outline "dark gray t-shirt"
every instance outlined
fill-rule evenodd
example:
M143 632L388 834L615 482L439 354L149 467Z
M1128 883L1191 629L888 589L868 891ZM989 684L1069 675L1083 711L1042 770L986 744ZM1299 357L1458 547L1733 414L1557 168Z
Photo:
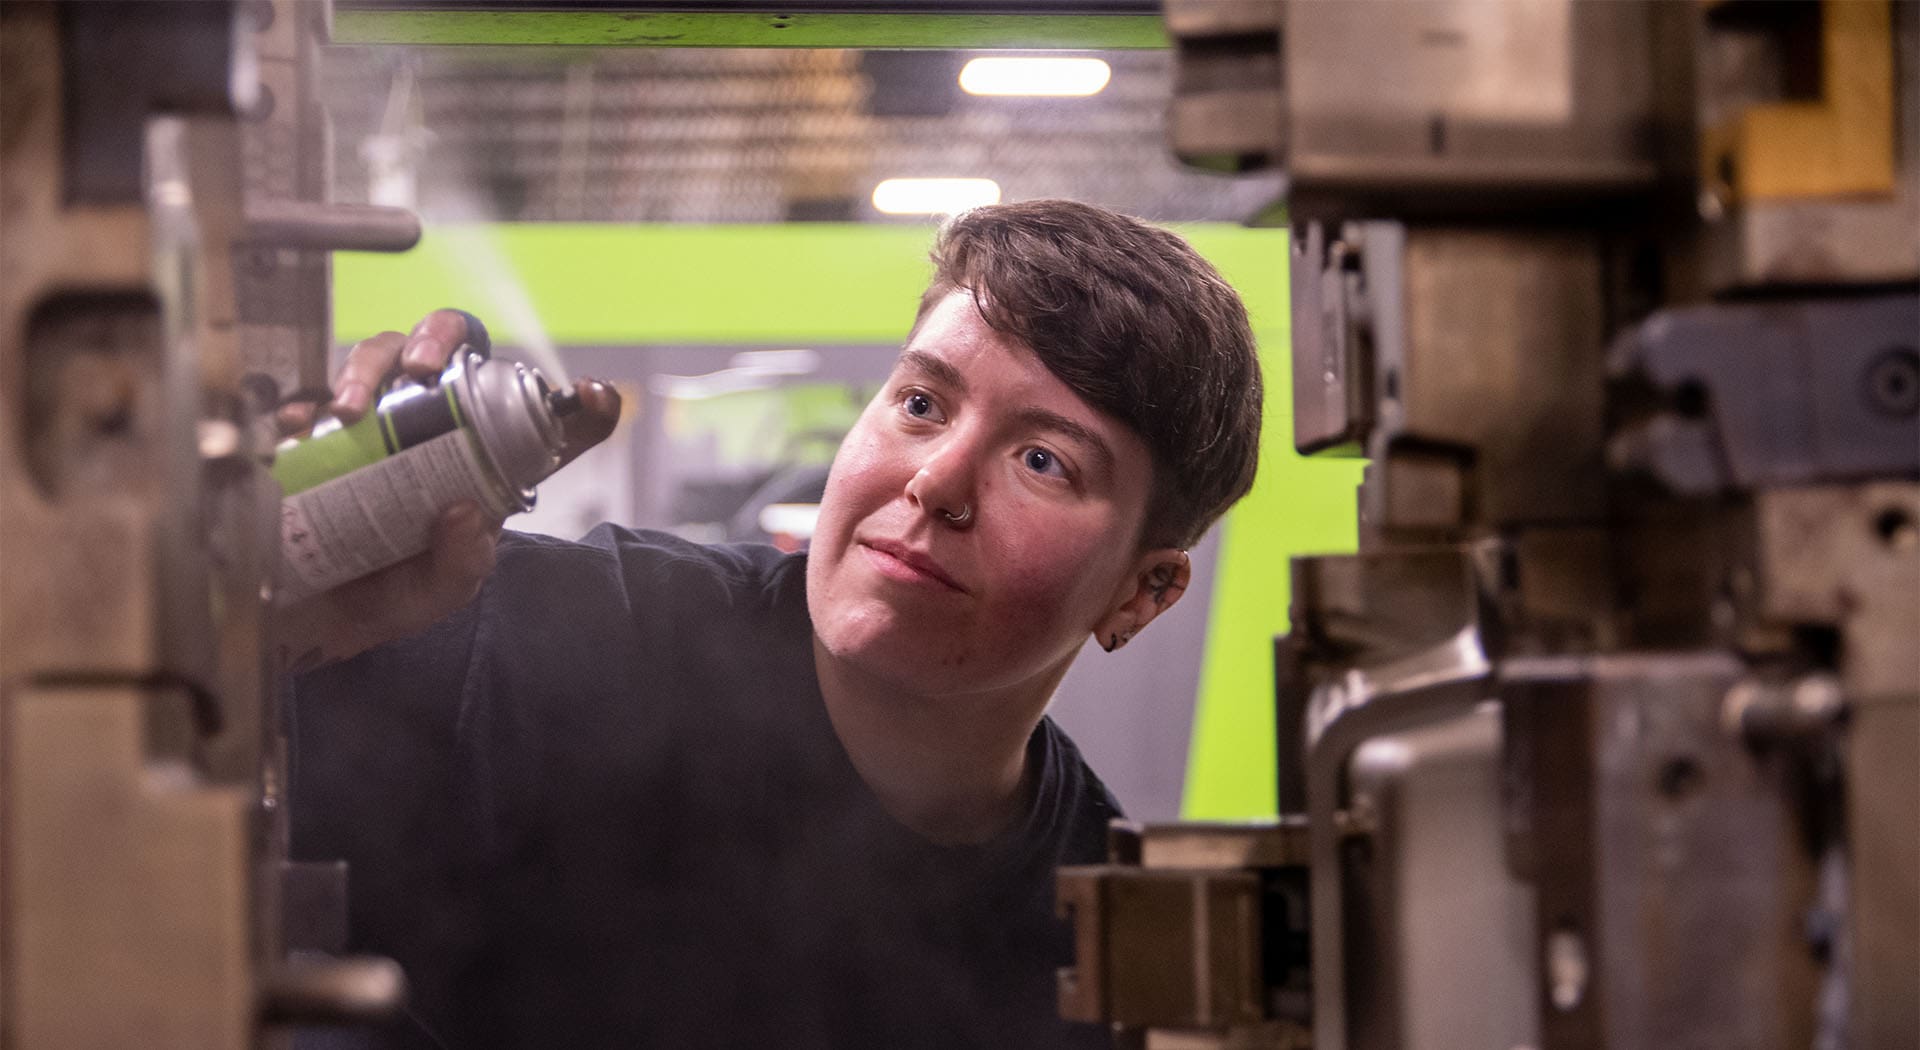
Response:
M803 558L764 547L694 545L666 535L602 527L577 544L508 533L495 571L474 603L422 635L298 679L291 704L293 852L298 859L350 861L352 949L399 959L415 989L407 1020L367 1036L380 1046L922 1049L1106 1046L1104 1030L1057 1020L1054 969L1071 961L1070 930L1053 915L1053 869L1103 860L1105 828L1118 806L1058 727L1043 720L1029 743L1031 796L1023 817L999 839L981 847L939 848L890 819L858 776L830 727L813 669Z

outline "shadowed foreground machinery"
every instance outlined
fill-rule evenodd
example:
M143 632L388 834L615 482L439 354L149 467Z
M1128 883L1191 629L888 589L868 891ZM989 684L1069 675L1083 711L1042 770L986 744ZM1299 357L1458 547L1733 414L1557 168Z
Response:
M1113 865L1062 871L1060 902L1076 923L1077 965L1062 974L1062 1009L1151 1047L1484 1048L1908 1048L1920 1034L1920 162L1920 6L1906 3L1305 3L1169 0L1166 17L1179 57L1171 135L1188 163L1229 171L1284 167L1291 189L1269 218L1292 225L1293 437L1302 453L1367 456L1358 554L1295 560L1291 632L1276 643L1281 822L1273 826L1116 828Z
M280 491L265 471L275 437L268 417L282 398L324 391L331 330L327 248L402 249L419 236L407 212L325 205L325 117L313 92L313 65L329 8L310 2L6 2L0 12L0 497L0 1046L242 1048L283 1044L286 1024L377 1016L399 1002L402 978L390 961L305 957L300 948L339 948L344 937L343 865L297 865L287 861L284 754L268 667L271 627L266 611L277 550Z

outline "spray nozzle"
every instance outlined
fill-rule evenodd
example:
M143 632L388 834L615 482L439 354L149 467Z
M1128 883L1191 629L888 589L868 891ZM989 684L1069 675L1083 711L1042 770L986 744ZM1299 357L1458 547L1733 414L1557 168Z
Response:
M550 391L546 394L547 405L555 417L562 417L572 414L580 408L581 400L577 392L570 390Z

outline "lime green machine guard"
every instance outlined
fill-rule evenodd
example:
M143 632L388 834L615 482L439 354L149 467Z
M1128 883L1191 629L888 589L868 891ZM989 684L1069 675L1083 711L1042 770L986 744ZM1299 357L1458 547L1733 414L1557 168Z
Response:
M552 11L379 10L344 6L335 13L334 42L349 44L600 46L911 48L918 49L1129 49L1166 47L1164 30L1158 16L1095 16L1045 15L798 13L556 10Z
M789 5L748 0L681 0L675 3L637 2L597 6L554 4L507 10L404 0L334 0L332 41L347 44L938 49L1154 49L1168 46L1163 24L1155 5L1144 0L1091 0L1055 4L1054 9L993 11L940 0L909 0L872 6L871 10L798 10Z
M701 226L526 224L429 228L418 249L396 257L341 253L335 263L336 334L348 342L387 328L404 329L433 308L457 304L486 317L501 342L526 343L540 334L515 328L514 314L540 319L546 337L559 345L899 344L930 274L931 225L818 224ZM1358 463L1304 459L1292 451L1286 232L1221 224L1175 226L1243 295L1261 346L1267 394L1261 465L1255 490L1224 519L1181 809L1189 820L1271 817L1276 807L1272 637L1286 630L1291 556L1353 550ZM489 310L489 299L507 287L524 297L526 310Z

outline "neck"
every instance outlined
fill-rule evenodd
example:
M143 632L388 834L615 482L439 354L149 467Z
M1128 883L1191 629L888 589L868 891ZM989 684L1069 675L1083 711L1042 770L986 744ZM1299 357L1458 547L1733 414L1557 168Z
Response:
M889 814L923 836L943 845L974 844L989 840L1010 824L1025 803L1026 745L1066 667L1013 691L952 697L917 694L868 676L829 653L816 637L814 644L815 668L830 721L855 768Z

